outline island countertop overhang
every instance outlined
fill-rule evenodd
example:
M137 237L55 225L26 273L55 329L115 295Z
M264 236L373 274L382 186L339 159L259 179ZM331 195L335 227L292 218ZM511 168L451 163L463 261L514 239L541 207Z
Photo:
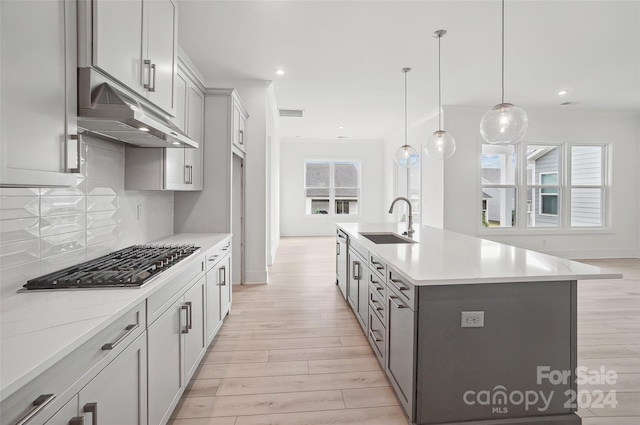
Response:
M412 238L417 243L387 244L375 244L360 233L392 232L401 235L406 229L406 223L338 223L337 226L349 235L350 239L377 256L416 286L475 284L556 281L596 279L613 279L622 278L621 274L598 267L488 240L427 226L416 226L416 231Z

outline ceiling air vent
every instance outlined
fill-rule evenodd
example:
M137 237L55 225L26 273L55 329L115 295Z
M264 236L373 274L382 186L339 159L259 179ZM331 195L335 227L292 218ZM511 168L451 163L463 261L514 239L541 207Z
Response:
M304 116L304 110L300 109L279 109L279 115L282 117L296 117L300 118Z

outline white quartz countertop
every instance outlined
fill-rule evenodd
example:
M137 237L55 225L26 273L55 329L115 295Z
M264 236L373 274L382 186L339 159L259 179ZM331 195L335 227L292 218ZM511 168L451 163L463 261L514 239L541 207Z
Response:
M622 278L621 274L598 267L500 243L427 226L418 226L412 238L418 243L384 244L376 244L359 233L378 233L391 232L401 235L406 229L406 223L342 223L337 225L356 242L389 265L414 284L419 286L436 285L499 283L543 281Z
M200 261L205 252L230 238L230 234L178 234L150 243L177 244L194 244L202 249L160 274L143 288L68 290L56 290L41 292L16 293L0 299L0 399L3 400L80 346L163 286L175 276L179 275L186 266L195 261Z

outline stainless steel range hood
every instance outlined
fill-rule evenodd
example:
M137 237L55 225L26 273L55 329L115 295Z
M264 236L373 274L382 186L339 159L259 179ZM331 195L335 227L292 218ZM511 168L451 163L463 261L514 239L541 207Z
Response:
M132 96L117 88L108 82L97 82L93 75L96 71L89 68L80 68L79 72L78 103L78 129L141 147L157 147L172 148L187 147L198 148L198 143L187 136L166 118L155 112L149 107L139 102Z

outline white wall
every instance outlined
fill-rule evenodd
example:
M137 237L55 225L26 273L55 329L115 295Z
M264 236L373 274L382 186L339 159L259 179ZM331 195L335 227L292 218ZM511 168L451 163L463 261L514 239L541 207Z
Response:
M385 165L385 146L384 141L283 139L281 143L280 166L280 227L282 236L306 236L335 235L335 222L379 222L384 221L388 207L385 201ZM304 159L355 159L361 161L361 196L360 215L306 215L305 210L304 183Z
M280 145L279 118L279 113L274 91L273 82L267 87L267 177L268 181L267 192L267 208L268 216L267 239L268 248L267 265L272 265L279 244L280 236Z
M637 113L629 113L609 111L533 110L527 108L529 119L529 128L524 141L595 142L611 142L611 184L612 228L606 232L574 232L564 234L559 231L541 234L491 235L479 235L486 238L526 248L545 252L568 258L607 258L640 256L638 236L640 223L639 216L640 177L638 163L640 144L640 132ZM479 215L478 196L479 191L480 137L478 131L479 122L486 109L471 107L445 107L445 127L456 139L458 148L455 155L444 163L444 195L445 205L444 228L450 230L475 236L479 234L478 219Z

